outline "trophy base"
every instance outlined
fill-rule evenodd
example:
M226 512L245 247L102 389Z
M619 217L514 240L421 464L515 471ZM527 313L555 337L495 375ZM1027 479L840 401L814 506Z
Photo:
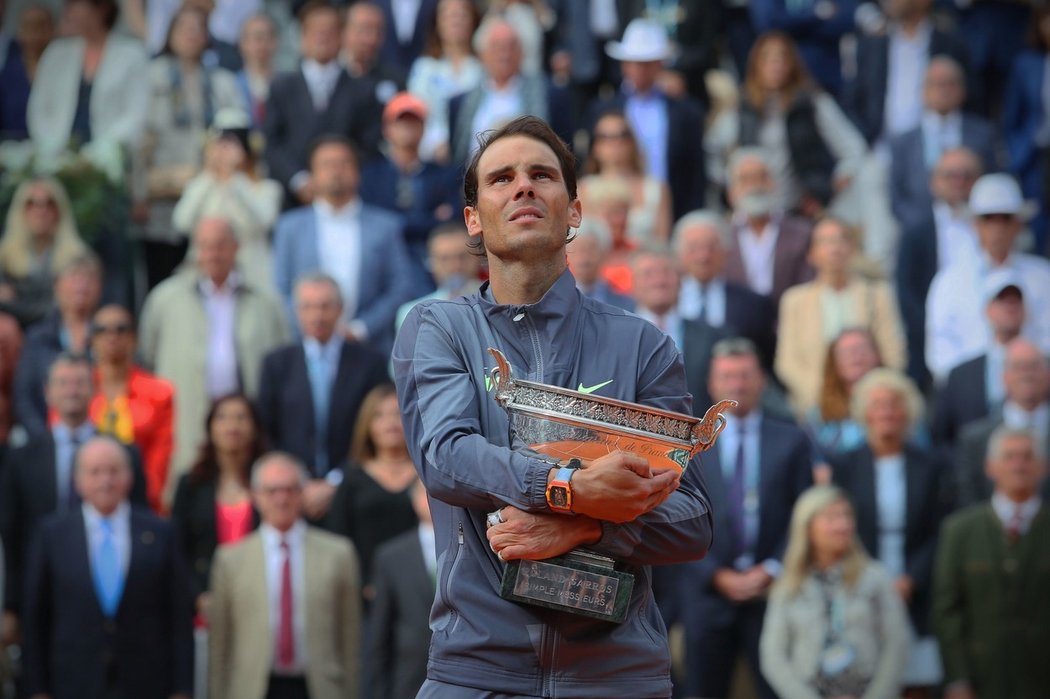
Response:
M503 575L500 596L505 599L616 623L621 623L625 620L634 584L633 574L614 570L615 561L607 557L578 549L561 556L543 560L516 560L508 562Z

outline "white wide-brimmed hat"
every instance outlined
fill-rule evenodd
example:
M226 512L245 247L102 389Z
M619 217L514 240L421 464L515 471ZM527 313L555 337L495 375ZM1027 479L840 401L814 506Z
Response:
M972 188L969 201L969 207L973 215L978 216L992 214L1007 214L1016 216L1026 222L1035 216L1038 206L1033 202L1025 201L1016 180L1010 175L1002 173L986 174L979 178Z
M671 59L673 51L665 29L662 25L650 20L639 18L631 21L625 30L622 41L611 41L606 44L606 53L615 60L620 61L642 62L663 61Z

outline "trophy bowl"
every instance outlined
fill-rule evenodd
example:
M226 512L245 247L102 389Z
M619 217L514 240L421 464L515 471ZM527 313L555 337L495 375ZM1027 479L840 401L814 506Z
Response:
M722 412L736 405L736 401L724 400L708 408L703 418L515 378L506 357L497 349L488 349L497 364L489 373L496 400L507 412L513 441L525 444L524 450L545 457L554 467L578 458L582 465L618 450L645 457L652 469L684 471L693 455L711 448L727 422ZM624 621L634 583L634 574L617 569L616 560L586 549L578 549L548 560L516 560L506 563L499 594L506 599L616 623Z

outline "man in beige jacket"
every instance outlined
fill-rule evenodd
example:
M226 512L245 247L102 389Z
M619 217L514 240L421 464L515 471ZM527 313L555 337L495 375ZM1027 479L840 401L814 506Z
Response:
M215 699L357 699L360 685L359 668L361 617L359 567L356 553L349 541L306 525L302 518L302 489L307 479L305 467L289 454L273 452L257 462L252 475L252 498L261 518L260 528L237 544L219 548L213 564L209 613L209 698Z

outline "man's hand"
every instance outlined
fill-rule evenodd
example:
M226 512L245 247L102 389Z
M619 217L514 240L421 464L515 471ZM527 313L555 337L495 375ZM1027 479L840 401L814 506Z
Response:
M712 578L712 584L716 591L731 602L738 603L745 603L758 598L765 593L772 581L772 577L760 566L756 566L745 572L740 572L727 568L719 569Z
M336 486L322 479L311 479L306 485L303 491L303 506L307 517L313 520L318 520L327 513L336 490Z
M543 513L528 513L508 505L501 510L503 522L487 529L487 537L493 550L504 560L527 559L531 560L544 559L563 554L582 544L595 543L601 538L601 526L596 520L583 516L571 516Z
M2 619L2 633L0 633L0 645L6 646L19 644L21 640L20 626L18 617L13 611L4 611Z
M614 452L589 463L575 473L571 481L573 494L572 511L598 520L619 523L632 521L663 503L679 487L680 473L672 469L653 471L646 460L639 456L623 452Z
M944 699L976 699L976 695L972 689L968 682L961 681L949 684L945 690L944 695Z
M901 575L894 579L894 587L904 603L908 604L910 601L914 591L914 581L909 575Z

